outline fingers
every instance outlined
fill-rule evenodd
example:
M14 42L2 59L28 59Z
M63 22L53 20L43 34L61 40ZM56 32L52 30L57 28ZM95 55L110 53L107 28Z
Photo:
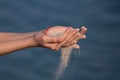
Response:
M64 33L60 38L61 38L61 41L64 41L68 35L69 35L72 30L72 27L68 27Z
M80 32L81 35L74 39L75 40L77 41L81 39L85 39L86 37L86 35L85 35L87 31L87 28L84 26L82 26Z
M77 38L82 34L79 33L79 29L75 29L77 33L77 35L75 35L71 38L70 38L68 42L70 43L74 41L78 41L75 39Z
M45 47L48 48L52 49L53 50L59 50L60 47L63 46L61 47L72 46L74 48L79 48L80 46L76 44L78 40L86 38L86 34L85 36L87 29L84 25L82 28L81 26L81 30L77 29L73 29L72 27L68 27L67 29L62 36L57 37L53 37L46 35L43 36L42 39L43 42Z
M70 46L77 43L77 41L81 39L85 39L86 38L86 34L85 36L87 29L85 26L82 26L81 29L81 31L79 29L75 29L81 32L78 32L81 33L77 36L74 36L65 44L62 46L65 47Z
M63 47L67 47L77 43L77 41L73 41L71 42L65 43L65 44L61 46Z
M68 29L67 28L65 32L62 36L58 37L54 37L48 36L47 35L43 36L42 40L43 40L44 43L52 42L55 43L63 41L67 36L67 35L71 33L69 32L73 29L70 27Z
M57 50L56 47L58 44L56 43L47 43L49 44L44 44L44 47L54 50Z
M81 47L77 44L74 44L70 47L78 49Z
M77 40L79 40L87 38L86 37L86 35L81 35L77 37L73 40L79 41Z
M80 33L83 35L87 34L86 33L87 29L84 25L83 27L82 25Z
M69 42L75 41L79 41L78 40L86 38L85 32L86 34L87 29L84 25L83 27L82 25L81 30L79 33L81 33L77 36L72 37L70 41ZM79 29L75 29L78 30L79 32Z
M67 33L69 33L63 42L60 43L57 47L58 50L63 44L68 43L66 42L74 36L78 35L77 32L78 34L78 30L72 30Z
M72 29L73 28L69 27L62 36L58 37L54 37L48 36L47 35L43 36L42 41L44 42L44 46L53 50L58 50L60 48L57 47L58 43L59 42L60 42L66 39L67 35L70 34L70 33Z

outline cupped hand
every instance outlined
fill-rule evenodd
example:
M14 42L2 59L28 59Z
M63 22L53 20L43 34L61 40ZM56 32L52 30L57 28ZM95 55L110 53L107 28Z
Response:
M45 33L45 31L46 29L42 31L35 33L34 38L35 43L36 41L36 46L38 46L48 48L54 50L58 50L61 46L62 48L62 45L58 46L61 42L62 44L64 40L67 40L65 39L69 37L69 38L73 37L70 35L74 35L72 34L77 35L78 30L77 32L77 30L73 30L72 27L68 27L70 28L66 28L68 29L65 31L63 35L56 37L50 36Z
M79 35L78 36L74 36L62 45L64 46L62 47L72 46L70 45L74 45L77 46L73 48L79 47L81 47L76 44L79 40L87 38L86 37L87 28L84 26L83 26L79 29L75 29L79 31Z
M60 43L58 47L63 46L61 47L66 47L74 45L73 49L74 48L79 48L79 45L75 44L80 40L86 38L85 32L86 34L87 29L85 26L81 27L81 29L78 29L72 28L73 31L78 31L76 33L79 35L72 35L71 31L68 35L68 37L66 37L66 40L64 42ZM45 30L45 34L52 36L59 36L63 34L68 27L62 26L56 26L52 27L49 27L49 28ZM70 38L70 36L71 36L71 37Z
M85 34L87 30L87 28L83 27L81 29L79 33L79 29L73 29L72 27L58 26L54 26L54 27L45 29L45 30L38 32L34 35L34 39L36 43L36 47L37 46L48 48L54 50L58 50L62 47L68 47L66 46L76 45L77 41L81 39L84 39L85 38ZM64 33L60 36L55 36L57 37L48 35L47 31L50 32L51 33L53 31L57 31L58 32L63 31ZM49 31L47 30L49 29ZM52 30L53 29L55 30Z

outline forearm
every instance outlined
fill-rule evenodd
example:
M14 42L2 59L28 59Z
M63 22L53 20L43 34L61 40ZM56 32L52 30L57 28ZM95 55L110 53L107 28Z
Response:
M0 32L0 41L7 41L20 39L34 35L36 32L23 33L14 33L4 32Z
M0 56L3 55L13 52L19 50L31 47L35 47L36 45L36 43L34 41L33 36L29 36L31 37L28 37L20 39L8 41L4 41L0 42Z

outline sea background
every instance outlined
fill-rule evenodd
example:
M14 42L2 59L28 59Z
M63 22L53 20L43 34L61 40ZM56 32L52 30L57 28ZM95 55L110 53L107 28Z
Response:
M85 25L88 29L87 35L87 39L83 40L82 39L79 43L80 47L81 45L80 54L78 54L74 52L72 53L69 65L60 80L120 80L120 0L0 0L0 32L21 32L19 33L38 31L46 28L50 26L62 25L65 26L72 26L75 28L82 27L80 26ZM40 48L31 48L19 51L18 51L8 55L2 56L0 58L0 80L54 80L55 74L59 61L60 55L60 51L53 51L48 49Z

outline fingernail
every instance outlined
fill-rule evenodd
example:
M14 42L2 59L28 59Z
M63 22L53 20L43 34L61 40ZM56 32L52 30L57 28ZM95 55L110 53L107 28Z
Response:
M86 35L83 35L83 38L86 38Z
M82 29L87 27L84 26L81 27Z
M79 49L80 47L81 46L77 45L76 48Z
M88 29L84 26L83 25L81 29L87 30Z
M87 31L87 28L84 29Z
M77 43L77 41L74 41L74 43Z
M80 46L76 44L74 47L74 48L79 49L80 49Z

